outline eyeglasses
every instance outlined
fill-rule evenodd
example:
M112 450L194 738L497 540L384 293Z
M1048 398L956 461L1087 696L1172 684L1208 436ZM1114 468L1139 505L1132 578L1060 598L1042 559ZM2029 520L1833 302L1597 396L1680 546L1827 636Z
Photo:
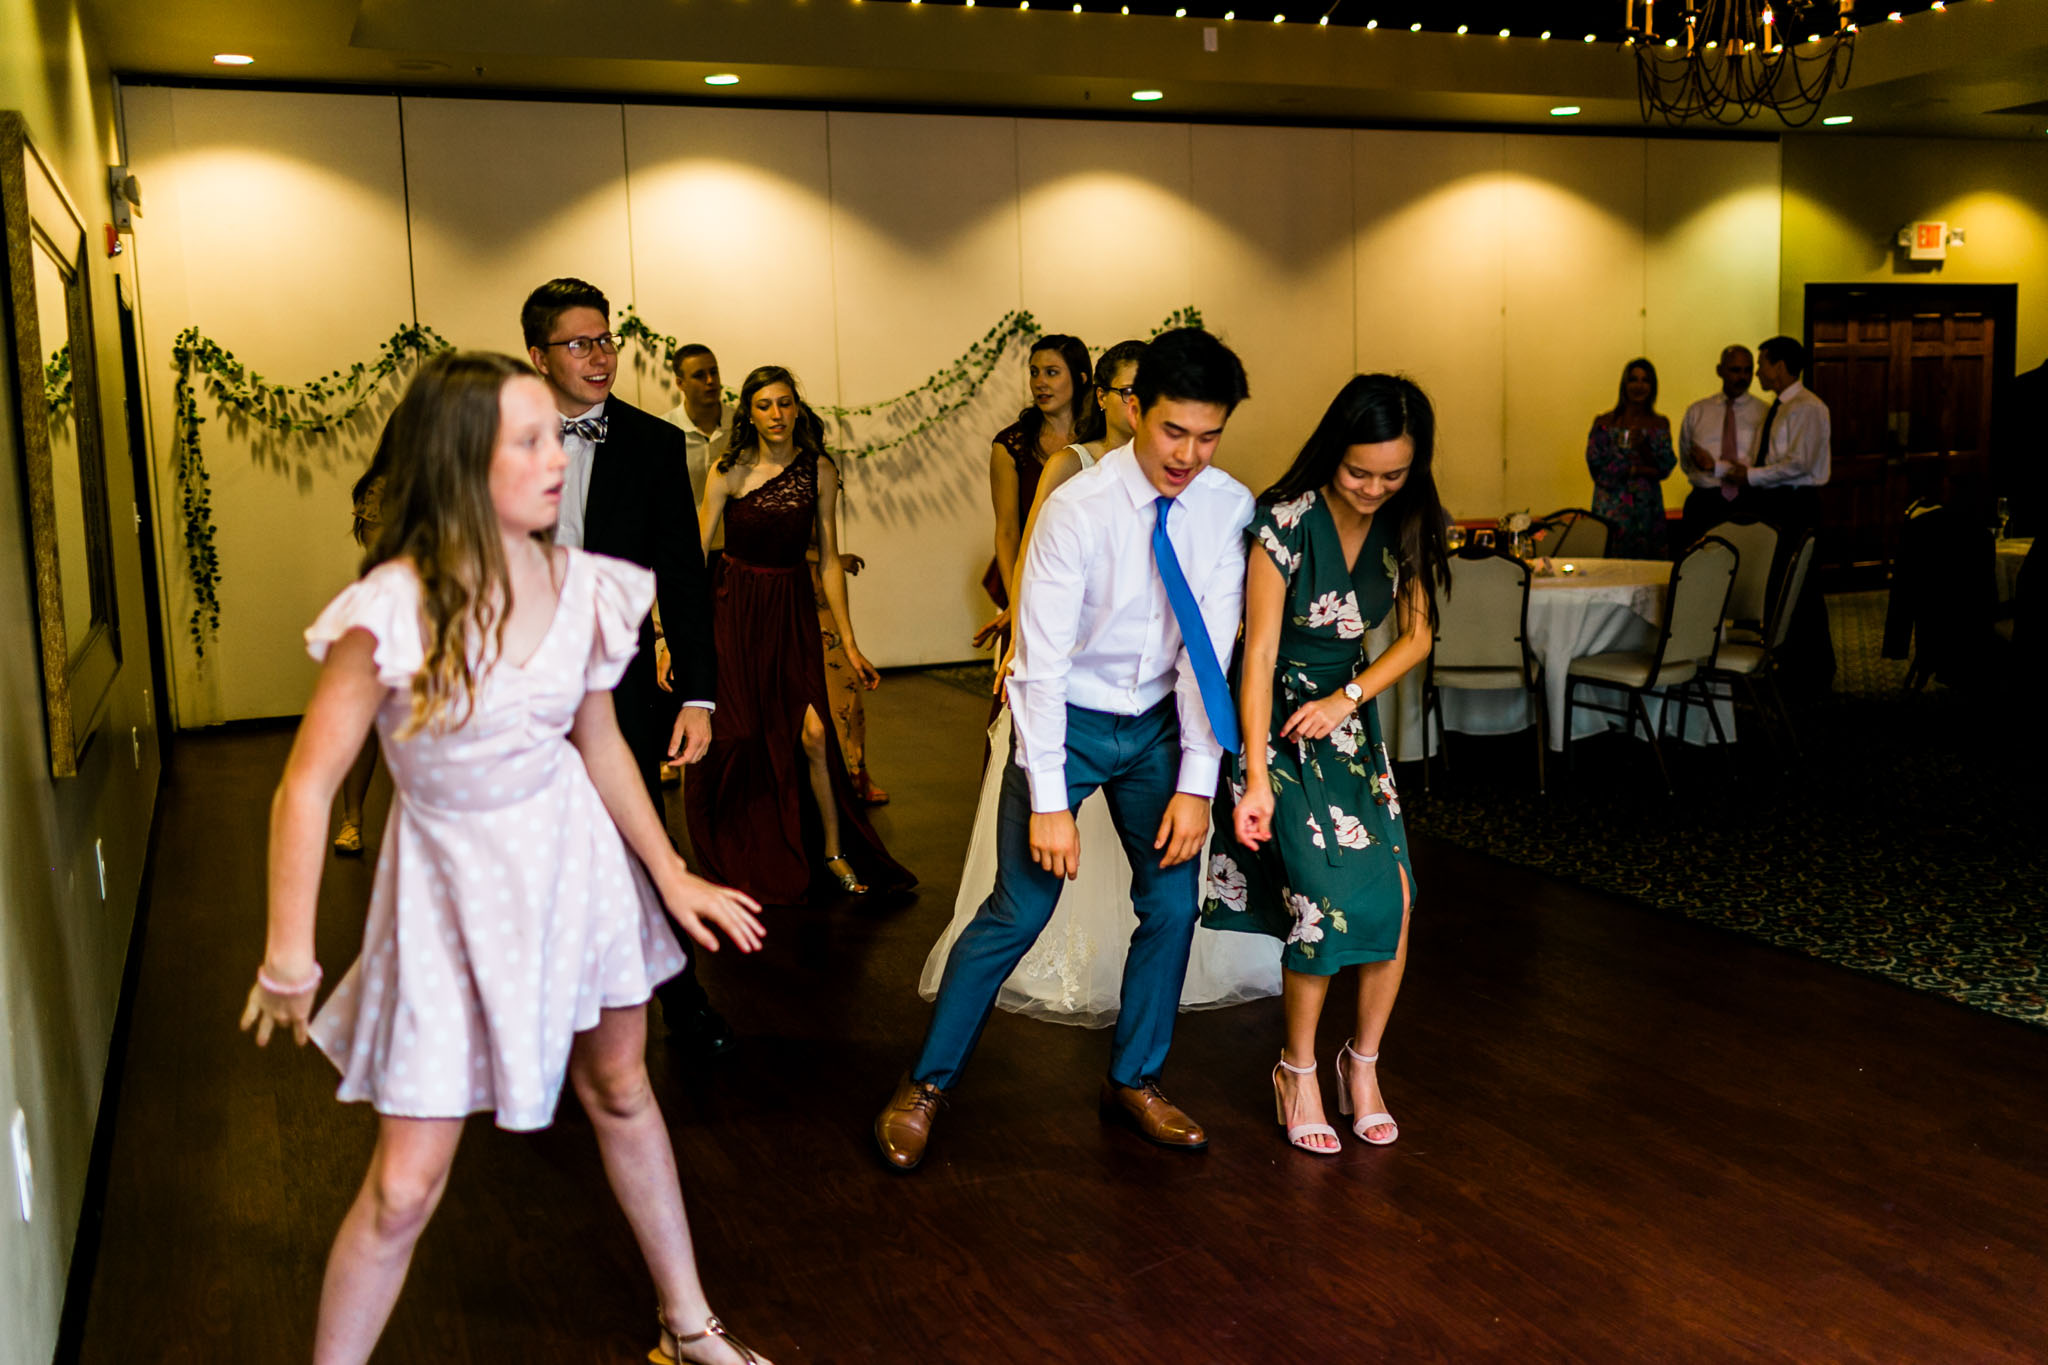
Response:
M1130 400L1135 394L1135 385L1118 387L1110 386L1104 388L1103 392L1117 395Z
M579 337L545 343L546 347L563 347L571 357L581 359L591 354L593 348L607 354L616 354L622 338L614 332L588 337Z

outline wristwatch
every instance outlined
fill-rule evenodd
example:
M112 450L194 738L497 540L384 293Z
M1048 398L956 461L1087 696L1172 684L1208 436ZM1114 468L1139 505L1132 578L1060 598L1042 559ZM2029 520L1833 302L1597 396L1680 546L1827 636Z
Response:
M1346 683L1341 690L1343 694L1355 707L1363 702L1363 691L1356 681Z

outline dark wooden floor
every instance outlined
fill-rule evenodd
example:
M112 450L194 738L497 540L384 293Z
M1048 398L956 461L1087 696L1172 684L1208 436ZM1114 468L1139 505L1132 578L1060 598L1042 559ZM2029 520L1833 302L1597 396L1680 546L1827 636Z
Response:
M1381 1067L1402 1140L1319 1162L1283 1147L1266 1086L1280 1031L1277 1001L1183 1017L1166 1084L1213 1135L1206 1155L1158 1151L1099 1125L1092 1106L1107 1035L997 1015L918 1175L892 1176L869 1151L867 1125L916 1045L927 1012L913 986L927 948L950 912L974 794L982 703L925 677L894 677L871 703L876 773L898 798L878 821L893 850L924 879L918 901L778 915L763 956L714 958L704 973L745 1047L707 1074L680 1074L653 1051L715 1306L778 1361L2039 1361L2048 1357L2048 1035L1420 841L1413 963ZM104 1223L81 1357L85 1362L305 1360L326 1246L366 1164L373 1116L333 1102L334 1073L312 1050L257 1052L232 1026L261 947L264 811L288 736L248 734L182 741L166 797L143 963L120 1084ZM650 1344L652 1294L573 1099L549 1133L517 1138L475 1121L378 1359L390 1362L632 1362ZM370 867L335 862L323 897L322 956L336 977L353 954ZM1334 1007L1322 1040L1325 1064L1350 1027Z

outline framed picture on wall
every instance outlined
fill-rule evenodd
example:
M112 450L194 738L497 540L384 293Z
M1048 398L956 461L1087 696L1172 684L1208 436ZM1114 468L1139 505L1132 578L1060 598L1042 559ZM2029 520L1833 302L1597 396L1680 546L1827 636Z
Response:
M27 495L51 770L55 777L73 776L107 706L121 660L89 291L88 246L84 223L53 168L38 152L19 112L0 112L0 212L6 243L5 303L14 363L13 418Z

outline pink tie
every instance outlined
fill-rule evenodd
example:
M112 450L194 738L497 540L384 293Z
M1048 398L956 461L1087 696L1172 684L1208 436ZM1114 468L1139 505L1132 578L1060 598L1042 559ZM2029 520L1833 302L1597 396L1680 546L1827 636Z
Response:
M1743 463L1737 448L1737 435L1734 397L1728 397L1726 401L1721 443L1722 458L1729 463ZM1734 486L1723 483L1720 490L1723 500L1732 501L1738 496L1738 491Z

